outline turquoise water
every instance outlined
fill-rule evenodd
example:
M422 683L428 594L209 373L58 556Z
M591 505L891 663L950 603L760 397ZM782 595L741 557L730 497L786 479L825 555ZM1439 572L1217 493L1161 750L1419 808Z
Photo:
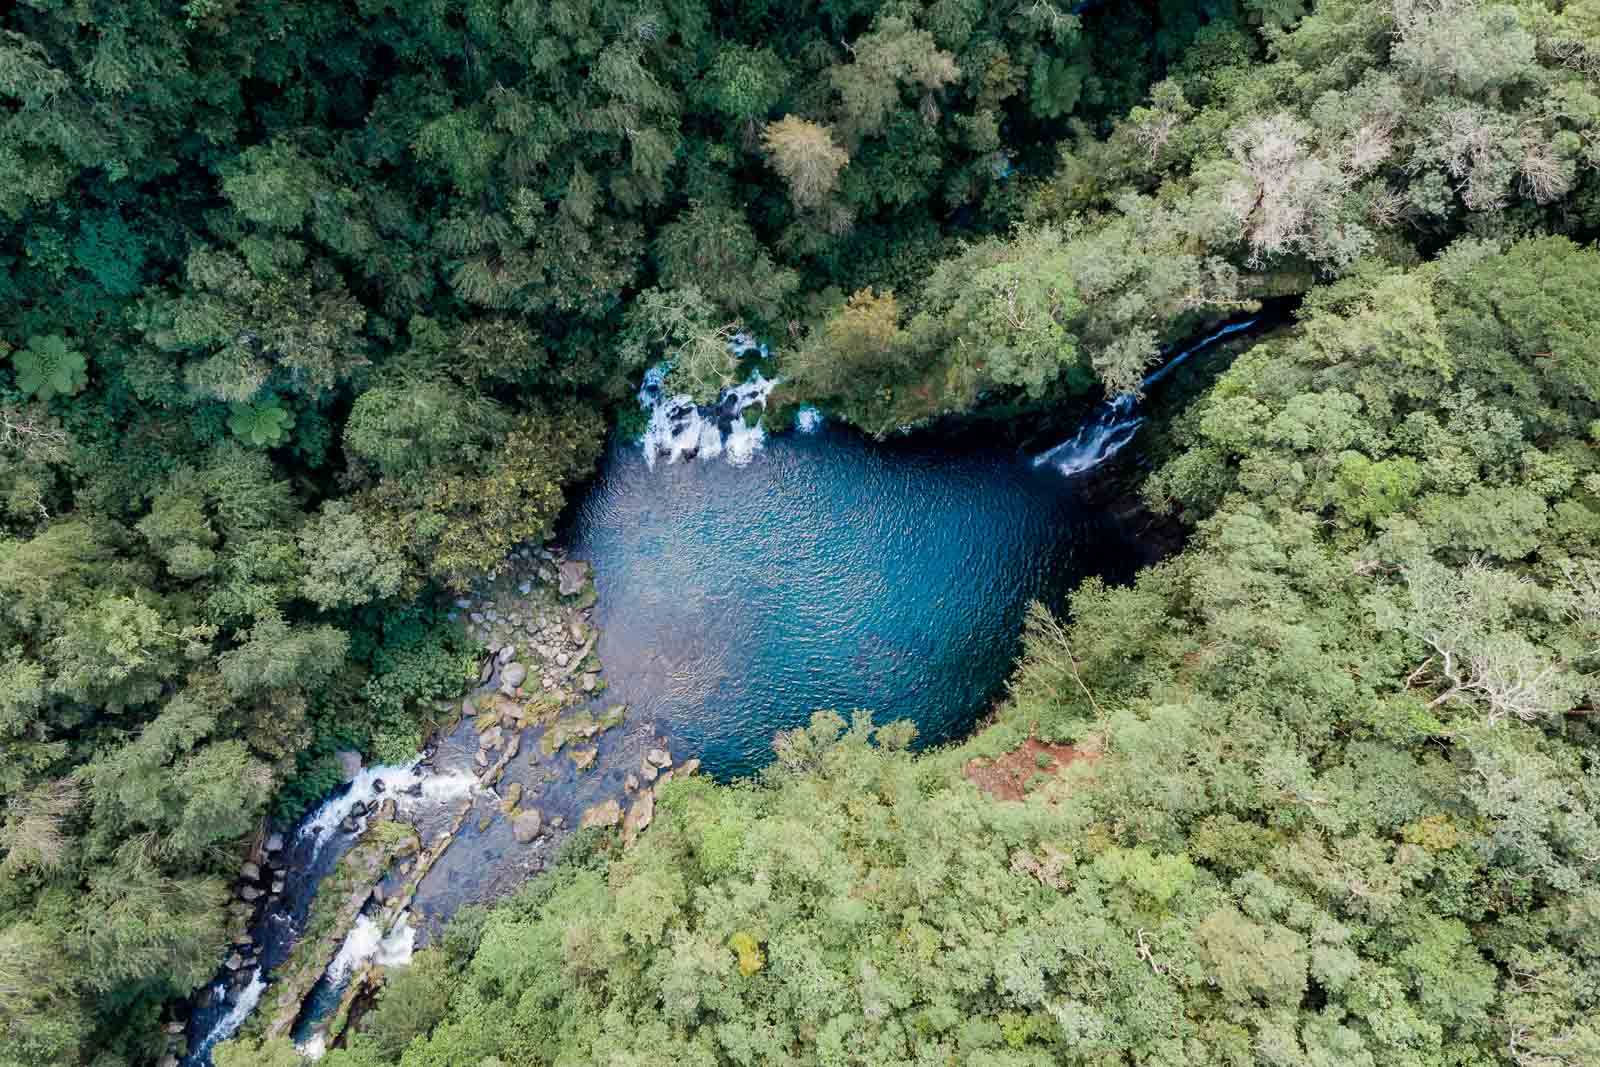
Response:
M1121 534L1086 507L1071 481L1011 450L975 447L928 435L907 443L880 445L826 424L813 433L773 434L743 467L719 458L647 465L636 446L614 445L567 532L572 555L595 563L606 701L624 700L685 754L701 756L708 772L722 778L747 775L770 760L773 732L806 724L815 708L871 709L876 720L911 719L923 746L959 737L1000 691L1017 654L1022 616L1031 598L1055 603L1084 574L1122 571L1131 555Z

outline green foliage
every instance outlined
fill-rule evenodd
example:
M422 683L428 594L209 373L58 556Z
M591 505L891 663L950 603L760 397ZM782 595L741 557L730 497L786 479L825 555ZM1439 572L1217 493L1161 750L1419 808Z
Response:
M83 352L70 348L66 339L58 334L30 337L26 347L14 352L12 358L18 388L42 401L47 401L57 396L70 396L82 390L87 381L87 359Z
M295 422L294 414L285 410L273 399L249 404L235 402L230 405L229 430L246 443L258 447L273 447L284 443Z
M706 399L747 372L726 345L742 324L773 344L785 389L877 433L988 403L1040 406L1096 388L1135 390L1163 345L1272 294L1307 293L1296 330L1247 352L1172 428L1146 494L1196 526L1189 551L1125 589L1085 585L1070 629L1037 617L1002 730L1101 740L1093 791L1036 783L1051 812L986 806L944 773L833 719L791 739L766 791L675 784L640 849L620 858L589 833L538 901L491 920L443 965L430 957L343 1055L361 1063L676 1057L705 1061L1450 1063L1595 1059L1590 691L1600 479L1592 457L1600 396L1597 219L1600 22L1591 3L1248 3L1066 6L967 2L768 7L486 0L446 15L427 5L159 3L10 5L0 16L0 320L9 367L0 400L0 975L0 1042L7 1064L159 1060L159 1002L204 981L223 947L222 882L268 809L291 816L331 783L337 746L397 753L416 742L427 702L456 694L466 654L422 606L500 565L509 546L547 536L648 363L671 362L672 386ZM222 1054L293 1061L283 1042Z

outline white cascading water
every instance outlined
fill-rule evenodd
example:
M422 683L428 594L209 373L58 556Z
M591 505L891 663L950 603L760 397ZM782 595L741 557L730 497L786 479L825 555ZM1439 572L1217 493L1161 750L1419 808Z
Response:
M369 963L376 963L382 966L397 966L409 963L414 950L416 931L410 924L408 915L402 915L386 933L379 921L364 914L358 916L336 956L327 968L326 975L330 984L336 987L340 986L362 967Z
M1073 436L1036 457L1033 462L1035 466L1052 465L1063 475L1071 476L1090 470L1116 454L1132 440L1144 420L1137 412L1137 399L1131 394L1123 394L1101 405Z
M337 832L345 818L353 815L359 803L364 811L392 797L401 811L471 797L479 787L478 779L464 772L441 774L419 771L417 763L409 766L391 765L363 768L351 782L346 791L328 800L301 825L297 835L303 838L314 837L313 859ZM366 828L365 816L356 816L357 834Z
M1091 470L1115 455L1133 439L1145 419L1139 411L1139 394L1122 394L1103 403L1073 436L1034 458L1034 466L1052 466L1063 475L1071 476ZM1162 367L1145 378L1141 386L1141 394L1172 372L1187 359L1229 336L1253 327L1260 319L1253 317L1222 327L1169 358Z
M825 420L822 414L817 408L808 405L800 407L796 417L796 427L800 432L808 434L816 432Z
M650 416L640 444L647 464L652 470L657 459L664 456L670 464L686 458L710 459L722 454L734 466L745 466L765 442L765 429L759 420L750 426L742 416L747 409L758 405L764 410L768 396L782 379L767 379L756 369L745 383L723 389L715 404L698 406L688 394L667 396L662 393L670 362L647 369L637 399ZM754 350L763 360L770 356L768 347L746 334L737 334L729 342L729 350L738 356ZM721 422L728 422L728 431L722 431Z
M188 1062L198 1062L213 1048L233 1035L256 1007L265 988L265 981L259 967L253 971L249 982L241 991L230 1009L197 1044L189 1053Z
M413 956L417 931L411 926L408 914L402 914L392 928L385 933L379 921L364 914L358 916L337 954L324 973L332 988L338 989L365 966L371 963L386 967L407 965ZM320 1059L326 1050L326 1035L319 1030L296 1047L301 1055L310 1060Z

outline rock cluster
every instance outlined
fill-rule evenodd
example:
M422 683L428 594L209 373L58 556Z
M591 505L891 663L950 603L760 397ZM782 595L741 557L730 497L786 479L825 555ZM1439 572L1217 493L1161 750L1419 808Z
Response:
M510 665L518 649L526 656L555 661L558 655L569 655L567 637L574 648L584 644L583 628L595 600L591 569L585 561L568 559L560 549L522 547L511 554L504 569L485 583L472 595L455 601L449 617L465 622L468 631L486 650L504 658L487 665L481 681L488 682L493 667Z
M633 797L624 813L621 800L612 798L592 806L583 815L579 826L586 827L596 826L607 827L621 824L623 845L631 848L640 833L653 822L655 810L656 790L675 777L685 777L695 774L701 765L699 759L689 759L674 769L672 756L665 747L654 747L649 750L642 761L638 775L630 773L624 783L625 794ZM641 775L645 782L655 784L646 788L640 781Z

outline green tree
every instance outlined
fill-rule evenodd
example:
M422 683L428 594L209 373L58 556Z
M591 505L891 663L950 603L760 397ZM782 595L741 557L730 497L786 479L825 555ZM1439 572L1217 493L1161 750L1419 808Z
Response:
M31 336L27 346L11 355L16 372L18 388L42 401L47 401L57 396L70 396L82 390L87 380L87 359L83 353L69 347L66 339L58 335Z

